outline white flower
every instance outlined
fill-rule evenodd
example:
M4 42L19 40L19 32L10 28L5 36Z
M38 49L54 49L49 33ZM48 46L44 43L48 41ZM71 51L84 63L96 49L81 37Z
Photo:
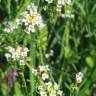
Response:
M56 93L50 93L50 95L48 96L57 96Z
M27 57L27 55L29 51L29 49L27 48L25 48L18 46L16 50L16 57L20 58L19 57L21 56L22 57Z
M68 13L64 13L66 14L61 14L61 17L64 18L74 18L74 14Z
M26 58L29 51L29 49L25 47L25 48L19 46L18 45L16 49L12 47L8 46L6 49L6 51L7 49L10 54L11 54L11 58L14 60L20 60L22 56L24 58L25 56ZM8 58L9 55L7 53L6 57Z
M51 56L53 56L54 52L53 50L50 50L50 52L45 54L45 56L47 59Z
M18 25L13 23L14 22L8 22L10 21L6 22L7 23L4 22L7 27L4 29L4 31L10 33L8 32L13 32L16 28L17 30Z
M8 60L11 56L11 54L7 53L6 52L5 56Z
M23 17L22 21L26 27L25 30L27 33L34 32L35 32L36 28L35 26L36 26L41 29L45 27L45 23L44 25L41 15L37 12L37 5L36 7L33 3L29 5L26 12L24 14L23 12ZM27 13L27 11L28 11L28 12Z
M44 72L49 71L49 66L47 65L43 66L39 66L39 68L40 72Z
M54 52L53 50L50 50L50 54L49 52L50 56L53 56Z
M49 3L48 4L52 3L54 1L52 0L44 0Z
M50 70L48 65L45 65L45 68L48 72Z
M38 73L36 69L32 69L32 74L37 75Z
M32 4L28 5L27 10L34 12L36 12L37 15L37 5L36 7L34 3L30 3Z
M57 4L56 12L57 10L57 12L61 12L62 5Z
M52 87L53 83L52 85L52 82L47 82L49 83L45 83L48 89Z
M47 59L51 56L47 53L46 52L45 56Z
M17 59L16 54L16 52L10 54L12 54L12 59L15 60Z
M58 4L60 5L64 5L65 4L65 0L58 0Z
M15 49L13 47L9 46L5 48L7 49L5 50L7 50L11 53L14 53L15 51Z
M5 28L4 31L8 33L11 32L10 28Z
M20 60L20 65L24 65L23 66L26 64L24 60Z
M17 18L16 21L16 23L17 25L21 25L22 24L21 20Z
M47 93L44 91L40 91L40 96L47 96Z
M42 75L42 79L45 80L49 78L48 74L47 73L43 73Z
M30 25L26 27L26 33L28 33L35 32L35 27L31 25Z
M54 89L57 90L59 89L59 85L58 87L57 83L54 84Z
M60 96L64 95L63 94L63 91L59 90L58 90L57 94Z
M76 74L76 81L77 83L81 83L84 76L85 75L81 72L80 72Z
M23 48L21 52L21 56L26 57L27 57L27 55L29 51L29 49L27 48Z

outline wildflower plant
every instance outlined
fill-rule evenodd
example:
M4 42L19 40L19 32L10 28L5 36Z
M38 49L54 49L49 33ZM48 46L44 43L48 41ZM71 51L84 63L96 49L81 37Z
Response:
M0 96L95 96L96 94L95 89L96 91L96 66L95 62L96 62L95 58L96 48L95 44L96 36L96 8L96 0L82 0L84 1L76 0L0 0Z

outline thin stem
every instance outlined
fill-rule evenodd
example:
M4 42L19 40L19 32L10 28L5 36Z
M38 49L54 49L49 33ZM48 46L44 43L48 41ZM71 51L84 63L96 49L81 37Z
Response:
M31 56L30 67L31 65L33 69L35 66L36 58L36 54L35 43L34 39L35 41L35 34L31 34L30 48L30 58ZM33 74L32 73L32 69L28 69L30 70L30 84L31 90L30 94L31 92L30 96L34 96L35 88L35 78Z

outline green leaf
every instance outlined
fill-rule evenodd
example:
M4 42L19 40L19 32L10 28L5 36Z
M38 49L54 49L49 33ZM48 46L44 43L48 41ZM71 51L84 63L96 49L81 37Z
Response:
M92 57L91 56L87 56L89 57L86 57L86 62L88 65L88 66L92 68L94 65L94 61Z

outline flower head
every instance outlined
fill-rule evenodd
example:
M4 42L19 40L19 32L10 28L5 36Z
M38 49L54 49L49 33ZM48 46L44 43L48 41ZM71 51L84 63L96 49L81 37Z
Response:
M81 83L84 76L85 75L81 72L80 72L76 74L76 81L77 83Z

